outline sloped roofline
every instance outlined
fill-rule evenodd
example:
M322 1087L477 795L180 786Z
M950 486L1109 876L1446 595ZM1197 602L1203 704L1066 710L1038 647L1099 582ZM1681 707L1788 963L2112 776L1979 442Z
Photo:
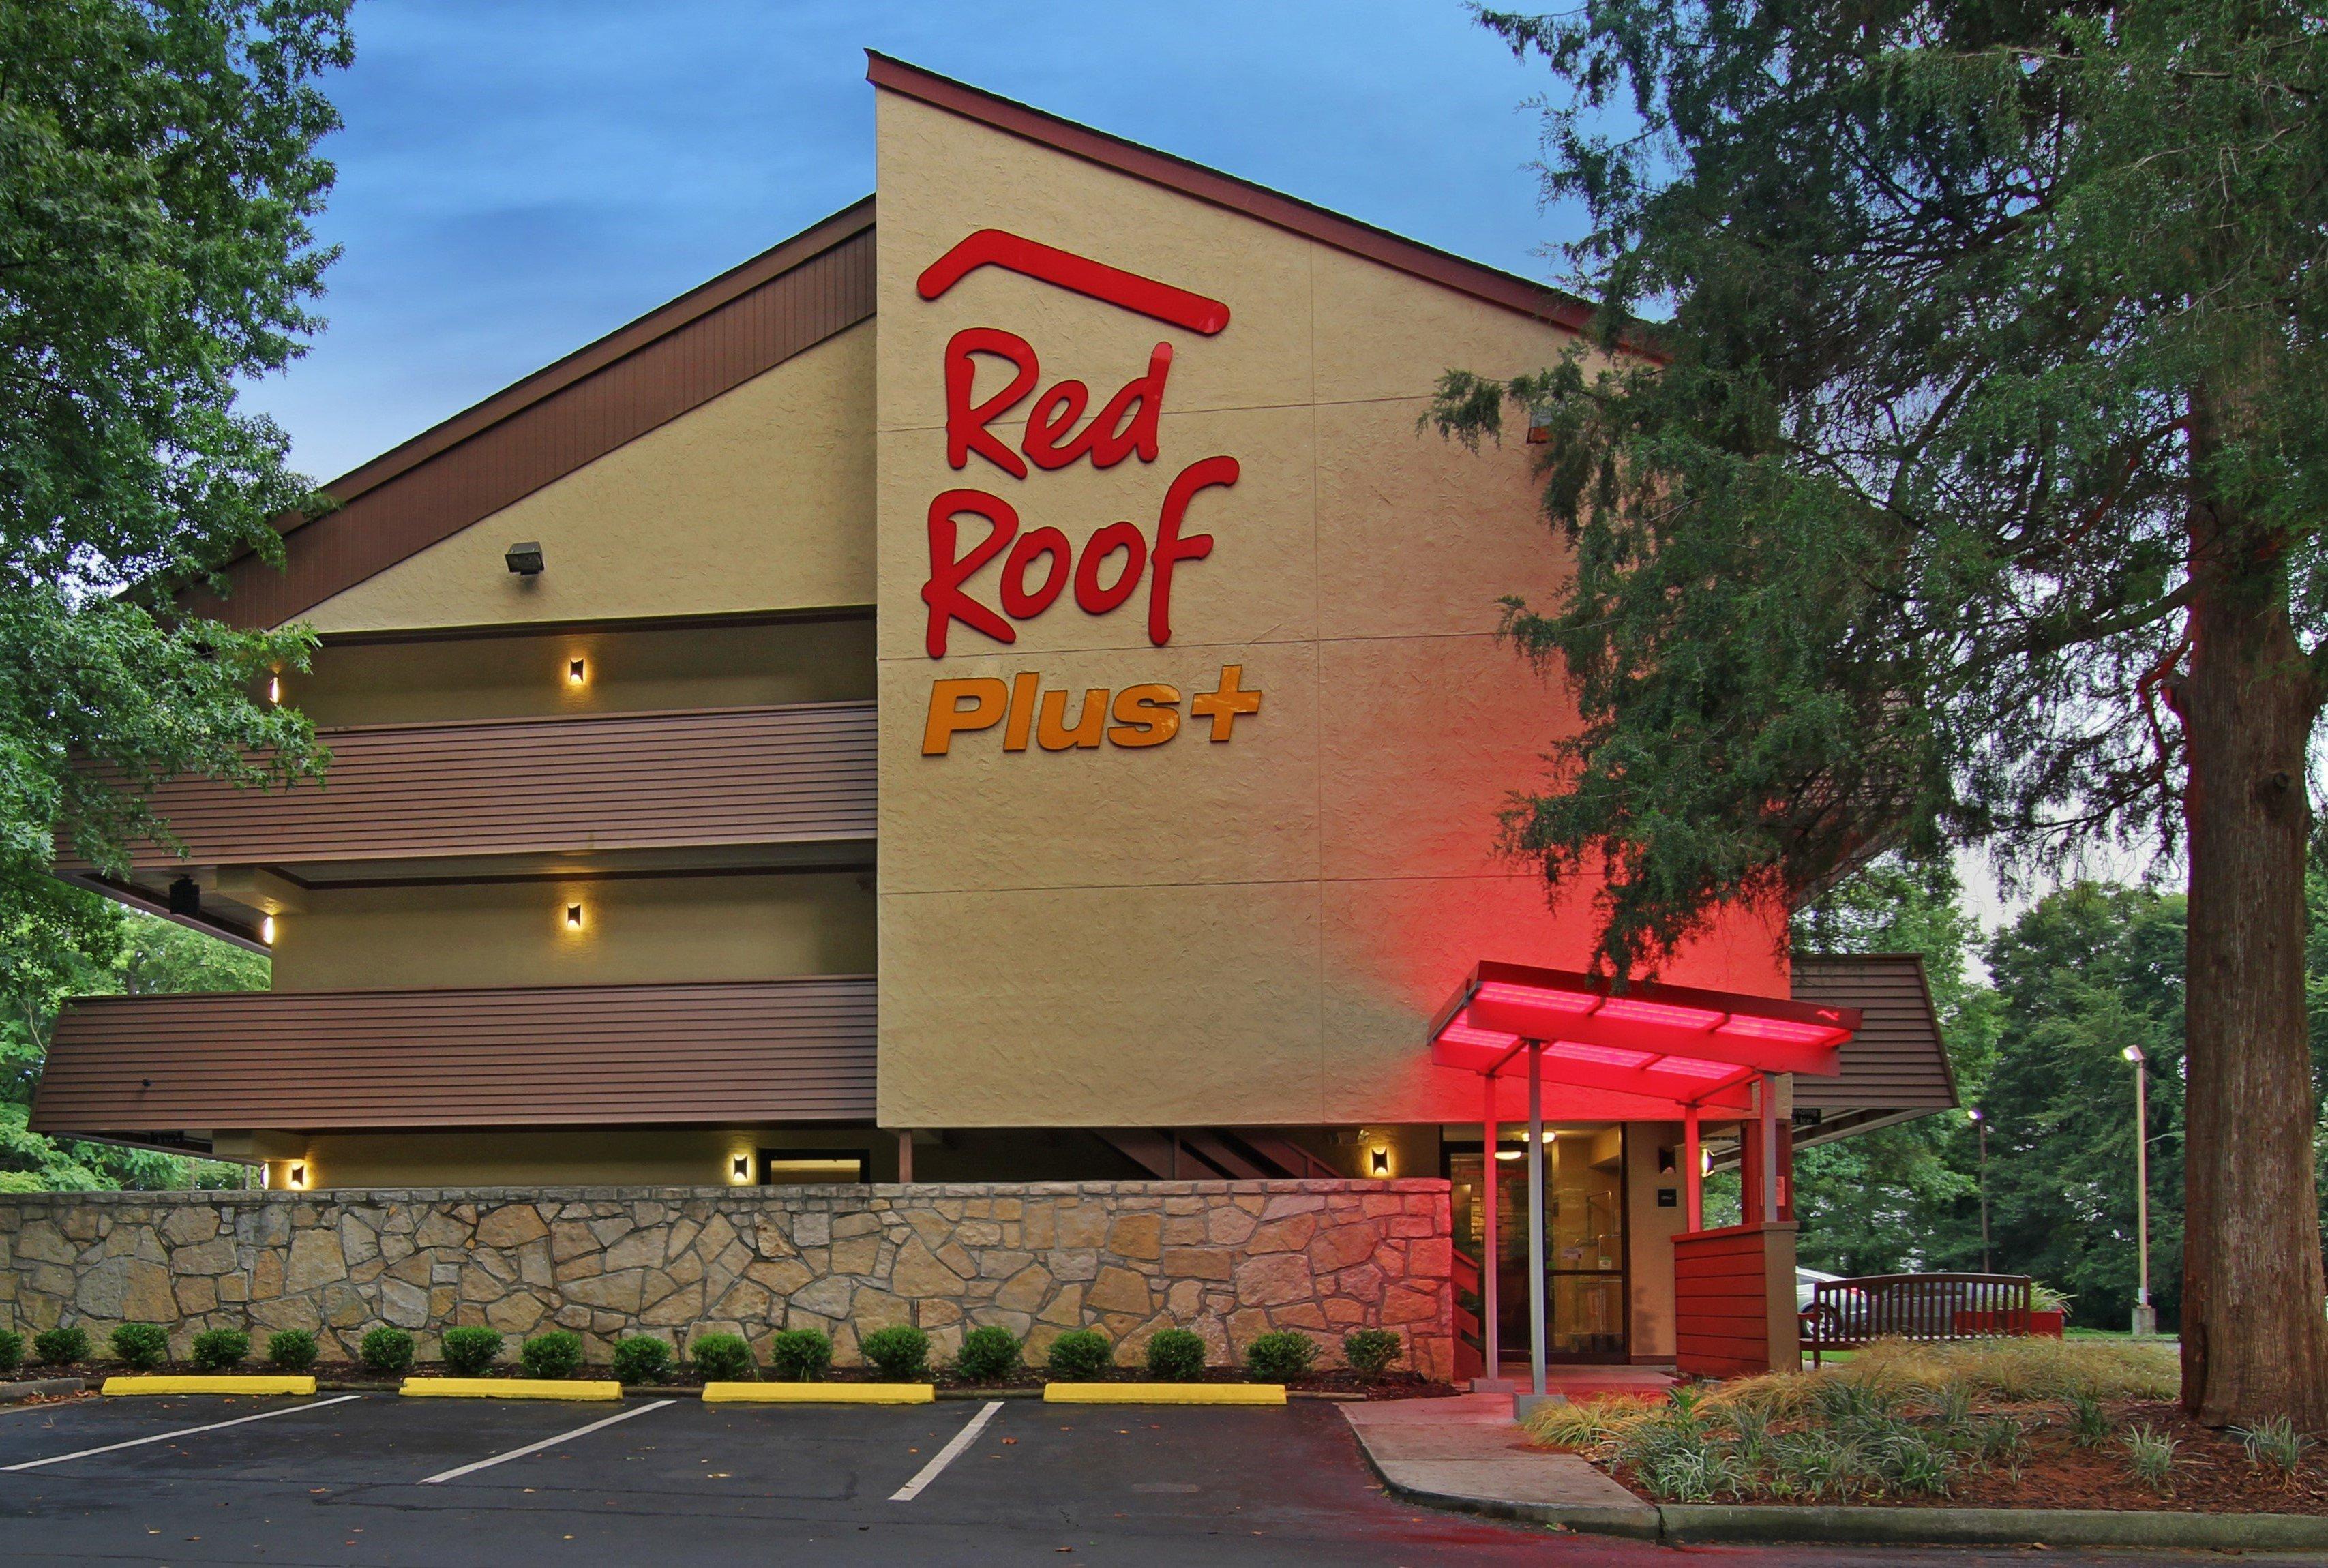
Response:
M868 80L873 84L1052 149L1225 209L1525 315L1582 332L1597 314L1592 304L1565 291L1448 252L1200 164L1098 130L868 49Z

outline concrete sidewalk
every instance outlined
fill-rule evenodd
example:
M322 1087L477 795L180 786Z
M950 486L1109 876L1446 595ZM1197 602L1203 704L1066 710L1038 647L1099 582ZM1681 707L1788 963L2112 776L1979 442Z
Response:
M1353 1403L1339 1406L1370 1463L1394 1491L1428 1497L1443 1504L1507 1517L1537 1518L1576 1512L1592 1515L1592 1527L1656 1535L1659 1524L1657 1510L1575 1454L1534 1452L1512 1416L1509 1394L1468 1394L1450 1398Z

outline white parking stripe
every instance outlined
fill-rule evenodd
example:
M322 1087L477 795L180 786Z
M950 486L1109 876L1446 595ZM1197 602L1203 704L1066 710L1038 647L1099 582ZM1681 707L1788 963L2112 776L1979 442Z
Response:
M208 1424L191 1427L82 1451L0 1467L1 1471L20 1471L233 1426L352 1401L362 1396L352 1394Z
M582 1437L625 1420L672 1404L675 1401L666 1399L652 1402L536 1442L501 1453L426 1478L416 1484L439 1484Z
M913 1500L971 1443L1002 1406L1003 1401L991 1401L909 1481L891 1495L890 1501Z

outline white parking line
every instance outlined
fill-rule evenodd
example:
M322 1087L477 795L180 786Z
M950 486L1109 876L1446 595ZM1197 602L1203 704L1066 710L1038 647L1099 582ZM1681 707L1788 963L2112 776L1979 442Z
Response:
M0 1467L0 1471L22 1471L130 1448L340 1404L361 1398L360 1394L344 1394L305 1404L268 1411L230 1420L191 1427L82 1451Z
M1003 1401L990 1401L910 1480L889 1497L894 1501L913 1500L971 1443L1002 1406Z
M672 1404L675 1401L667 1399L652 1402L536 1442L501 1453L426 1478L417 1483L422 1485L439 1484L582 1437L621 1422Z

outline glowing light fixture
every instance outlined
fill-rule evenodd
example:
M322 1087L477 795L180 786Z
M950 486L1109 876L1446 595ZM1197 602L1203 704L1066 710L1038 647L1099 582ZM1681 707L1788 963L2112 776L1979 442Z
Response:
M584 925L584 912L582 904L569 904L566 908L565 925L569 931L580 931Z
M289 1187L295 1189L303 1189L306 1187L308 1172L306 1163L301 1162L293 1164L288 1168L287 1179Z
M568 677L569 683L578 685L587 683L587 665L585 658L576 657L568 660Z
M262 943L270 946L274 944L276 936L276 923L273 915L262 915L259 926L259 933Z
M268 683L267 695L268 701L271 704L280 703L281 696L281 686L279 676L271 675Z
M1525 1151L1521 1149L1506 1149L1498 1148L1496 1157L1499 1161L1516 1161L1524 1159Z
M747 1180L750 1173L750 1156L739 1153L733 1156L731 1161L731 1173L733 1180L739 1183Z
M1370 1151L1370 1173L1377 1177L1387 1177L1391 1171L1389 1150L1384 1147L1376 1147Z

